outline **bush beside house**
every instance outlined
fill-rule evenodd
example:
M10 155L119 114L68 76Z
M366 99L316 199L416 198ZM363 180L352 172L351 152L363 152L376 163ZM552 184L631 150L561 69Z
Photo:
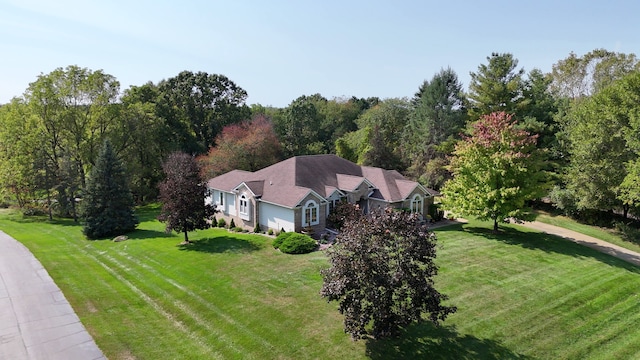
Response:
M285 232L280 234L279 234L273 242L273 247L280 250L281 252L289 254L302 254L309 253L313 251L317 248L317 242L309 236L303 234L291 232Z

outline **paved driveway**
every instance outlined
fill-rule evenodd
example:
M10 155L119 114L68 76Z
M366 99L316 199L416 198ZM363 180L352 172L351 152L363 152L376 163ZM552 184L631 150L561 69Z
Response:
M106 359L89 334L60 290L40 263L26 247L0 230L0 359L21 360L83 360Z

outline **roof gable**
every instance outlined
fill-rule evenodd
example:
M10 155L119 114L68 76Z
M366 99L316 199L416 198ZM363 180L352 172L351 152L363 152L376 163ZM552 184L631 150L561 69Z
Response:
M365 177L359 176L348 175L342 174L336 174L337 188L344 191L353 191L357 189L362 183L366 181Z
M212 189L220 190L230 192L236 187L243 182L251 178L253 173L247 171L239 170L232 170L232 171L218 176L211 179L207 182L207 186Z
M250 190L254 197L261 197L263 192L264 182L263 180L255 180L251 181L244 181L233 189L234 190L238 190L243 186Z

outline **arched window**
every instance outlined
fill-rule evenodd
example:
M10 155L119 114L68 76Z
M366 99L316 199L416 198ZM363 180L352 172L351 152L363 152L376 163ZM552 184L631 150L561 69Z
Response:
M411 202L411 212L414 213L422 214L423 210L423 199L421 195L417 194L415 194Z
M245 219L249 217L250 215L250 206L249 201L244 193L240 196L239 203L239 210L241 217L245 218Z
M313 200L307 201L302 210L303 212L302 225L305 226L315 225L319 224L319 219L318 215L319 211L319 207L318 203Z

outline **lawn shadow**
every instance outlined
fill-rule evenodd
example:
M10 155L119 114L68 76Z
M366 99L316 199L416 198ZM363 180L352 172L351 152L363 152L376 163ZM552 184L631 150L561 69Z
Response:
M262 246L247 239L229 236L219 236L215 237L212 237L196 240L189 244L180 244L178 249L186 251L196 251L210 253L245 253L260 250Z
M154 206L149 205L141 207L140 207L136 209L135 214L140 222L145 222L152 221L156 221L160 211L160 207L158 206Z
M463 231L463 225L466 225L466 223L458 222L453 223L452 221L452 223L442 226L438 226L437 222L436 225L437 226L429 227L429 231L446 232L452 232Z
M548 253L555 253L575 257L593 258L608 265L622 268L635 273L640 273L640 268L626 261L574 242L556 235L538 232L521 231L513 227L501 227L499 232L495 233L489 228L473 226L465 226L462 230L471 234L502 242L511 245L519 246L526 249L537 250L541 250Z
M66 218L54 217L50 220L47 216L42 215L32 216L27 216L20 214L16 214L6 218L13 222L26 224L31 223L39 223L56 225L65 226L78 226L82 225L79 219L76 223L72 218Z
M175 234L169 233L162 231L142 229L137 229L126 234L129 240L142 240L156 238L168 238L175 237Z
M458 333L454 326L436 326L427 321L408 327L398 338L375 340L367 340L366 347L366 353L369 358L374 360L391 359L449 359L453 360L470 359L530 359L530 357L516 353L496 341L488 339L480 339L471 335Z

